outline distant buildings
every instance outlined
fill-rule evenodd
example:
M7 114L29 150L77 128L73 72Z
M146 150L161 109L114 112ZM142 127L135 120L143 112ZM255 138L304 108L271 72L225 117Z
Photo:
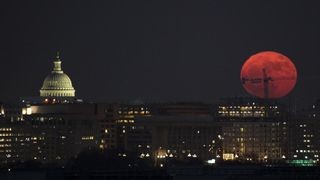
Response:
M12 116L8 113L0 122L0 149L0 156L3 162L11 162L31 160L37 160L45 163L54 162L62 163L74 156L87 147L94 147L97 143L96 135L97 127L95 122L99 119L99 115L95 111L94 105L90 104L43 104L39 105L31 105L26 108L22 107L20 116Z
M193 159L210 160L215 158L221 156L220 151L219 128L214 121L210 112L210 105L199 103L167 103L165 104L154 104L150 106L152 110L150 116L137 116L132 124L130 124L128 129L125 133L127 137L125 140L126 148L127 150L137 152L141 158L152 158L157 165L173 159L183 161Z
M271 101L265 101L249 98L234 98L224 99L214 105L201 103L89 103L75 97L75 92L70 79L62 70L60 58L58 54L54 62L54 69L46 78L40 91L40 97L26 98L17 104L0 104L0 165L21 161L35 160L45 163L57 163L63 165L71 158L75 157L82 151L92 148L118 151L118 156L126 157L128 153L133 153L139 158L152 160L158 166L162 166L171 161L185 161L196 160L210 164L228 161L269 163L287 163L295 165L316 165L319 161L320 150L319 131L319 111L316 103L310 111L295 117L288 113L285 106Z

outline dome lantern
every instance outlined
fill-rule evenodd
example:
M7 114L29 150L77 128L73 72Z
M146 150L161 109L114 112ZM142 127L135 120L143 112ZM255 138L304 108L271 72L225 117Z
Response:
M63 73L61 66L61 62L62 63L60 59L60 54L61 53L57 52L56 59L54 61L54 67L52 72L55 73Z

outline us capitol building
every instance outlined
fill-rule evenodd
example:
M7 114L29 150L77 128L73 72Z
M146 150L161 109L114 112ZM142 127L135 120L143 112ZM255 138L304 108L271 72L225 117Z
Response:
M75 90L72 84L71 80L68 75L64 73L61 67L62 60L61 62L60 58L59 53L58 51L56 58L53 63L54 63L54 65L53 69L49 75L47 76L43 82L42 88L40 90L40 96L43 97L75 97Z

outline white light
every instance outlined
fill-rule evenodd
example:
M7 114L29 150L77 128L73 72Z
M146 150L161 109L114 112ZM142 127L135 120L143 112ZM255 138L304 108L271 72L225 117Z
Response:
M210 164L215 164L216 162L216 160L214 159L210 159L212 160L208 160L207 163Z
M266 155L265 154L264 159L268 159L268 156Z
M197 155L195 154L192 155L193 158L197 158Z
M31 107L28 107L26 111L27 115L31 115L32 114L32 110Z
M26 109L24 107L22 110L22 114L25 115L26 113Z

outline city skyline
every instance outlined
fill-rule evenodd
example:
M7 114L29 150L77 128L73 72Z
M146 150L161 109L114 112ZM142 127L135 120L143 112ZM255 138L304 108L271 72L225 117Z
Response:
M213 102L222 97L249 96L242 87L239 76L242 64L249 56L260 51L271 50L277 51L286 55L296 64L299 77L295 89L287 98L303 104L310 104L318 97L319 85L315 82L319 80L320 74L317 69L319 62L317 61L318 49L317 43L320 37L317 33L320 24L316 21L319 13L316 9L318 2L312 1L307 3L298 1L232 2L207 1L197 2L192 1L170 2L128 2L124 3L112 1L87 3L82 0L74 4L70 2L41 3L31 2L9 2L1 7L3 27L0 32L3 37L0 50L0 57L5 65L0 74L4 78L1 91L0 100L10 99L20 97L38 96L38 91L44 78L50 71L51 63L54 58L56 51L61 51L61 57L65 70L72 79L79 98L103 101L131 101L135 100L156 101L196 101Z
M47 1L4 1L0 7L0 57L1 61L0 116L0 179L168 179L172 180L187 179L320 179L320 61L320 32L320 0L265 0L261 1L247 0L141 0L75 1L53 0Z

